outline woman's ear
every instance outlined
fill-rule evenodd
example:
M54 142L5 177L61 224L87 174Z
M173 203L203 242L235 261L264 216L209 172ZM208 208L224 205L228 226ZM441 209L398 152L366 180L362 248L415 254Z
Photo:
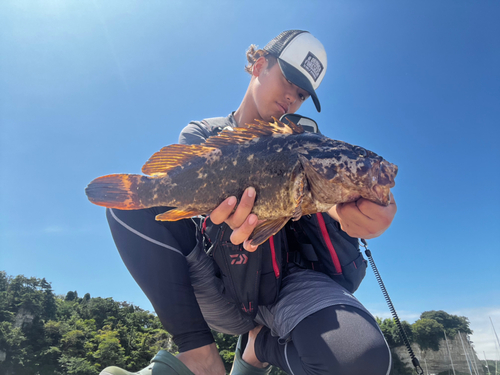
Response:
M262 73L266 68L268 64L268 63L267 59L263 56L260 56L255 62L252 68L252 76L257 77L261 75Z

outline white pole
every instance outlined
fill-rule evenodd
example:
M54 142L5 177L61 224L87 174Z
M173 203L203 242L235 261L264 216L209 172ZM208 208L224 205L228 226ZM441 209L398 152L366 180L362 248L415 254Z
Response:
M471 343L470 338L469 336L466 336L466 340L468 344L471 354L472 360L474 364L474 370L477 375L479 375L479 372L476 359L477 355Z
M419 346L418 347L419 353L419 357L422 358L423 358L425 364L426 370L426 374L429 375L428 369L427 366L426 359L422 354L422 352Z
M463 349L467 364L468 364L469 368L470 375L474 375L472 373L471 365L469 361L468 356L466 352L465 348L460 332L458 332Z
M449 347L447 338L446 333L443 329L444 334L447 347L448 351L451 364L453 372L454 375L456 375L452 359L451 354Z
M499 374L498 373L497 364L498 366L498 357L497 360L495 362L495 375ZM498 349L497 344L495 341L495 345L497 353L499 352Z
M494 326L492 321L491 317L489 317L491 324L493 328L496 339L499 346L500 346L500 342L498 337Z
M486 356L484 350L483 353L485 360L487 370L488 374L489 375L491 375L491 373L490 373L488 364Z

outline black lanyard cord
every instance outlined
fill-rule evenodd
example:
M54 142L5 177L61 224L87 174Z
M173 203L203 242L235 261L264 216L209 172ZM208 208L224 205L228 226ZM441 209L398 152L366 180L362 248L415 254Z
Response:
M365 253L368 258L369 262L389 308L389 309L398 328L400 336L404 343L409 353L412 363L418 375L424 375L423 369L421 367L418 359L415 355L412 349L406 334L402 326L396 311L387 291L380 275L371 254L371 251L368 249L366 240L360 239L362 245L365 249Z

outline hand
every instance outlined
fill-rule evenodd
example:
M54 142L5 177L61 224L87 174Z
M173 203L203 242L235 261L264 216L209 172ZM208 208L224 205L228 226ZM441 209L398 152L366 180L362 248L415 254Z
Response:
M230 239L233 244L238 245L242 243L245 250L252 252L256 250L258 246L252 246L248 238L259 223L258 217L254 214L251 213L255 199L255 189L252 187L248 187L245 191L242 196L239 204L234 213L232 213L237 202L236 197L232 196L223 201L210 215L210 219L214 224L218 225L224 222L233 230Z
M387 206L382 206L368 200L361 198L354 202L339 204L333 207L328 211L329 215L340 223L341 227L349 236L366 239L374 238L380 236L391 224L397 210L397 207L393 196L391 192L391 203Z

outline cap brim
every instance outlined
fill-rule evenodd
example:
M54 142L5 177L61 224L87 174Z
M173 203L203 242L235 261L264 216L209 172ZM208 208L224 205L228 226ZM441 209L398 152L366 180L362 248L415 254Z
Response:
M312 99L318 112L321 112L321 107L315 91L312 86L309 80L296 68L282 59L278 58L278 63L285 78L300 88L308 92Z

